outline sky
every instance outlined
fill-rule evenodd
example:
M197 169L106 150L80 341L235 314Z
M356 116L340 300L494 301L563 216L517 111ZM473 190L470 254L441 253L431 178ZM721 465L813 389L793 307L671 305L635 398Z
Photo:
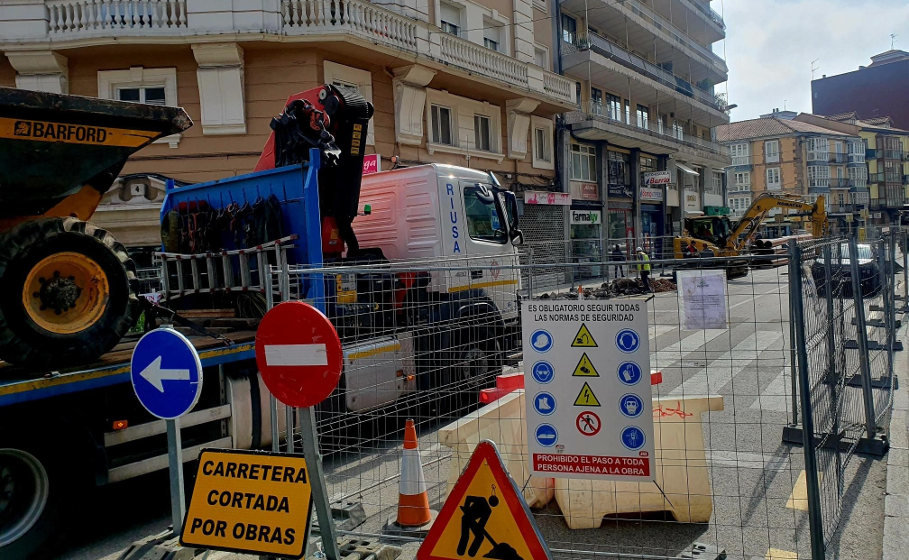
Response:
M728 93L729 103L739 105L729 113L733 122L756 118L776 108L811 113L810 87L812 60L815 67L814 78L836 75L870 65L870 57L890 49L892 33L896 34L894 48L909 51L909 0L713 0L710 6L724 17L727 35L725 41L714 43L714 51L725 58L729 71L729 80L715 87L716 93Z

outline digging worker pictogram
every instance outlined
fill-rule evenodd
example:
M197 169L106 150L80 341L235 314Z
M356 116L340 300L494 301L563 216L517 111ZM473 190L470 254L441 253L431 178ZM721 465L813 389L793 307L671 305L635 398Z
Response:
M475 557L484 541L488 540L493 548L483 557L498 560L522 560L513 547L505 543L497 543L487 531L486 526L492 513L492 508L499 504L499 500L495 494L495 488L493 485L493 493L488 499L480 496L466 496L464 504L460 506L462 512L461 525L461 533L457 548L458 555L463 555L466 551L468 556ZM473 539L468 550L468 542L473 534Z

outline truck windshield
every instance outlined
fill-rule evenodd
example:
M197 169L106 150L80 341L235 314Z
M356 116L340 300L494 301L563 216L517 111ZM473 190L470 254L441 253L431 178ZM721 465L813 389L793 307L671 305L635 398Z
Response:
M504 243L508 241L502 218L493 202L484 202L477 195L480 190L477 186L464 187L464 198L469 236L473 239L491 242Z

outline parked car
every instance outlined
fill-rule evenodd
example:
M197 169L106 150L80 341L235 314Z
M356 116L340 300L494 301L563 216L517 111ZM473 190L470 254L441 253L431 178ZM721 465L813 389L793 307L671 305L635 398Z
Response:
M848 249L845 245L840 256L834 247L832 251L830 267L830 278L827 277L824 256L821 252L811 266L811 274L819 294L826 294L828 286L832 287L834 295L842 295L849 296L853 295L852 276L852 265ZM857 244L857 250L859 271L862 295L866 297L875 294L880 290L882 283L880 271L871 246L867 244Z

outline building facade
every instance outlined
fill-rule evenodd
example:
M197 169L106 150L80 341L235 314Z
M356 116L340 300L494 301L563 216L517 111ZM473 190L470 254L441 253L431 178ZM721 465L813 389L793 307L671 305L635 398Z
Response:
M270 118L282 111L289 95L327 83L355 85L376 107L365 152L380 154L383 169L390 169L392 155L403 165L438 162L496 171L507 187L520 192L557 191L554 116L576 106L574 83L553 71L552 0L407 0L384 3L356 0L142 0L97 2L81 0L4 0L0 20L0 85L184 107L196 124L183 134L163 138L131 158L94 219L133 245L157 245L160 240L155 212L163 195L163 176L190 183L251 172L268 136Z
M711 50L711 44L726 37L723 19L703 0L690 0L614 2L605 0L566 0L559 3L560 16L557 22L557 61L565 75L578 82L576 96L579 107L566 113L557 131L558 158L567 163L561 171L563 182L569 186L572 212L601 216L599 227L575 224L569 233L576 256L582 257L617 242L628 249L641 242L659 254L659 237L681 234L681 221L686 212L700 212L723 206L723 170L729 162L726 150L714 138L715 126L728 122L725 99L713 88L727 79L727 64Z
M759 118L718 126L717 137L729 151L732 164L726 168L727 184L727 205L732 209L732 218L740 218L750 206L754 198L765 192L791 195L812 203L821 195L825 196L827 212L834 232L844 232L864 227L870 202L865 159L865 145L856 128L850 131L836 130L794 118L792 114L776 112ZM777 210L775 220L764 224L765 237L776 237L792 234L803 227L798 219Z
M819 115L835 115L844 113L855 112L858 119L865 120L889 117L896 128L909 129L909 105L905 101L906 92L909 91L909 52L898 50L890 50L871 57L871 64L851 72L812 80L812 113Z
M909 131L892 127L892 120L888 117L863 120L858 118L855 112L823 117L812 115L799 115L797 119L853 134L858 134L863 140L866 153L866 171L870 201L868 223L877 228L899 223L899 213L909 201Z

